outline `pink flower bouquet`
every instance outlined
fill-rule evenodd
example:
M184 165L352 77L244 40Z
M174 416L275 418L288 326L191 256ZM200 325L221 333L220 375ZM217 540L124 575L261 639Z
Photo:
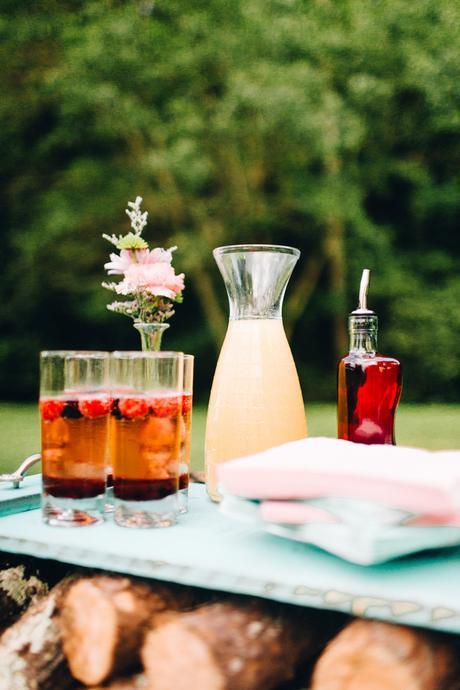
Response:
M177 247L172 247L166 250L162 248L149 249L147 242L142 238L142 231L147 223L147 212L141 213L140 206L143 198L137 197L134 202L129 202L126 212L130 219L132 231L125 235L102 235L120 250L120 254L110 253L110 261L103 265L109 275L120 275L123 279L119 282L103 282L102 286L118 294L128 297L126 301L115 301L108 305L109 310L130 316L137 323L162 322L174 315L173 304L182 302L182 291L184 287L184 273L177 275L172 265L173 253Z

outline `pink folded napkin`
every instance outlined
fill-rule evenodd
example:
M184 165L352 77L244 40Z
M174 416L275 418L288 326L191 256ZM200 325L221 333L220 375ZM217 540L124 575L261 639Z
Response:
M217 471L222 492L245 498L275 500L306 499L328 497L340 497L362 499L424 515L442 515L444 522L455 515L457 521L460 508L460 451L444 451L432 452L420 449L383 445L365 445L327 438L308 438L282 445L257 454L222 464Z

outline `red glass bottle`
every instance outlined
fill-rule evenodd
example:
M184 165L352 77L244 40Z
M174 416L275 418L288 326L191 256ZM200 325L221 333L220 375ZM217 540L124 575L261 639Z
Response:
M397 359L380 355L377 351L378 316L372 311L367 309L367 292L369 281L369 269L364 269L360 287L359 308L349 314L350 352L338 363L338 438L366 444L395 444L394 419L402 388L402 367Z

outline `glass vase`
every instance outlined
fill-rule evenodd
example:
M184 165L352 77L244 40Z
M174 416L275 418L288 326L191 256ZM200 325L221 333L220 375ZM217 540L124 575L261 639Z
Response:
M141 322L133 324L140 334L141 340L141 347L142 351L159 351L161 348L162 338L165 331L169 328L169 324L157 322L145 323Z
M212 500L221 500L217 488L217 468L220 463L261 451L280 444L306 437L307 433L305 412L300 385L295 365L282 323L282 304L288 281L300 254L299 250L291 247L268 245L234 245L216 248L213 253L226 287L230 311L228 329L218 361L211 391L206 425L205 456L207 490Z

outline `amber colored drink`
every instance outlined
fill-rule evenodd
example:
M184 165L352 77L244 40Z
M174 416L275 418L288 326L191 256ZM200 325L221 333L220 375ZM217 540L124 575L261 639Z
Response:
M183 394L182 399L181 433L180 444L180 456L179 479L179 490L187 489L189 485L190 462L191 444L191 423L193 398L192 394Z
M112 402L109 396L99 395L94 397L74 398L45 398L40 400L42 446L42 472L44 494L58 498L78 499L96 497L104 493L106 456L110 414Z
M152 395L147 394L134 397L119 397L114 400L111 416L111 440L114 498L126 501L142 501L159 500L177 492L179 485L179 467L182 415L182 396L156 393Z
M299 379L281 320L273 319L248 319L230 321L217 366L212 386L206 425L205 457L208 492L213 501L220 500L217 488L217 468L220 463L264 450L277 445L306 437L307 433L306 419Z

